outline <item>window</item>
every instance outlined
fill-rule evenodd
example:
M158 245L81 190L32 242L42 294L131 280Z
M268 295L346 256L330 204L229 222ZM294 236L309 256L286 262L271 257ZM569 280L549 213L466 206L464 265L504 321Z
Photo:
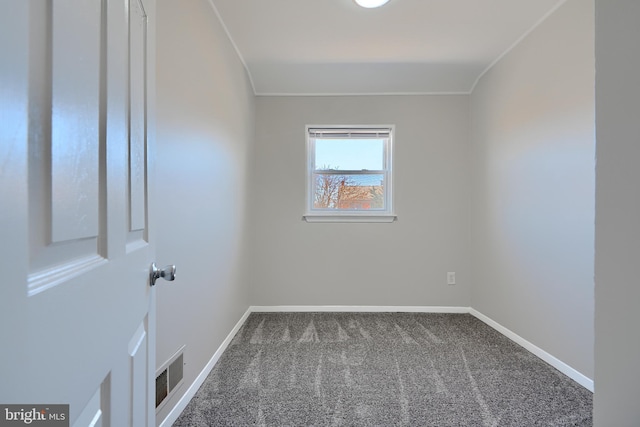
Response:
M307 205L305 219L309 222L325 221L346 222L391 222L395 219L392 202L392 150L393 126L370 127L366 126L307 126Z

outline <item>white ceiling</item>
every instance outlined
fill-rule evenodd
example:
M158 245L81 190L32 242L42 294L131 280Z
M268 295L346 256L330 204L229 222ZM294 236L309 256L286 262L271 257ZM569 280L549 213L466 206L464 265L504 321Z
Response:
M392 0L380 9L362 9L351 0L210 0L247 68L256 94L300 95L305 94L396 94L469 93L480 76L506 52L562 4L566 0Z

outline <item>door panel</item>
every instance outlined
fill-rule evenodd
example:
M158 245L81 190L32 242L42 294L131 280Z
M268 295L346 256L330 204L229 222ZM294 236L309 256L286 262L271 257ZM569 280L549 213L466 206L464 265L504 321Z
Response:
M58 2L30 2L25 25L31 32L26 48L30 54L28 60L28 85L25 89L29 107L27 120L29 207L29 270L28 291L31 296L95 267L103 261L98 246L99 220L105 216L104 205L99 202L100 191L105 191L99 180L99 147L105 132L99 129L99 110L101 50L100 46L101 24L100 4L95 2L82 3L82 8L72 8L69 0ZM87 33L84 49L73 35ZM87 26L84 18L96 27ZM74 87L74 82L80 81L84 82ZM74 61L74 55L81 57ZM76 70L75 63L81 64Z
M137 231L144 230L146 225L146 205L145 170L146 112L145 108L146 76L146 14L142 4L137 0L132 0L130 6L130 38L129 42L130 56L130 132L129 163L130 179L129 183L130 195L130 231Z
M89 401L76 420L73 425L75 427L83 427L87 426L96 427L101 427L106 426L105 413L109 413L108 401L105 402L104 395L108 392L108 388L101 384Z
M84 0L26 1L0 0L0 76L2 83L0 99L0 270L5 271L0 302L2 352L0 356L0 403L35 404L70 404L70 425L155 426L153 406L155 323L154 290L148 284L149 269L154 253L149 204L152 136L147 124L154 110L148 108L153 92L153 44L152 19L155 8L154 0Z
M98 236L99 212L99 142L104 136L104 127L100 127L101 80L107 77L99 70L107 52L102 47L103 25L106 25L106 14L102 13L100 1L56 0L47 5L51 10L44 16L47 20L51 14L51 59L52 63L51 136L51 202L52 208L51 241L55 243L84 238L92 238Z
M147 334L145 325L146 321L141 324L129 343L129 351L131 375L130 373L132 396L131 414L132 426L138 425L142 426L146 425L146 407L145 403L146 393L147 357Z

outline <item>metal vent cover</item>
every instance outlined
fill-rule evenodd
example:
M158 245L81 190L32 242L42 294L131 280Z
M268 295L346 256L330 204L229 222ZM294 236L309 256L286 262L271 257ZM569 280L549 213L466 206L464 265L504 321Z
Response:
M170 394L180 383L183 379L183 364L184 356L181 352L178 357L170 364L168 369L169 373L169 384L168 382L169 390Z
M184 352L186 347L184 345L162 365L156 373L156 411L159 411L174 393L178 389L182 386L184 375Z
M166 369L159 374L156 378L156 408L165 400L168 395L168 390L167 371Z

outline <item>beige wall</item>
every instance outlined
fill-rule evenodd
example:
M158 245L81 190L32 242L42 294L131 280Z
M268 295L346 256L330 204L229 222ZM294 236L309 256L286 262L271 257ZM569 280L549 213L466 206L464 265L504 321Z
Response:
M255 231L252 235L252 305L387 305L410 306L468 306L470 301L469 248L469 191L468 96L347 96L343 97L257 97L256 140L252 187L252 222ZM389 224L306 223L302 219L305 206L306 124L396 124L394 164L396 222ZM446 282L446 271L456 271L458 284L450 287Z
M618 426L623 427L639 426L640 420L640 330L638 326L637 313L640 302L639 264L640 256L640 87L640 52L637 47L640 36L640 3L635 1L612 0L596 0L596 107L597 149L595 277L596 287L596 319L594 425L598 427Z
M157 67L157 161L158 217L157 260L159 264L175 263L177 267L177 280L171 283L160 281L157 290L158 308L157 365L161 365L185 343L185 385L156 418L161 421L201 371L248 306L246 246L248 165L253 141L254 97L244 69L207 0L190 0L186 1L158 0Z
M473 159L473 281L471 306L589 377L593 379L594 307L593 252L594 242L594 103L593 2L580 0L569 0L505 57L482 78L471 96Z

